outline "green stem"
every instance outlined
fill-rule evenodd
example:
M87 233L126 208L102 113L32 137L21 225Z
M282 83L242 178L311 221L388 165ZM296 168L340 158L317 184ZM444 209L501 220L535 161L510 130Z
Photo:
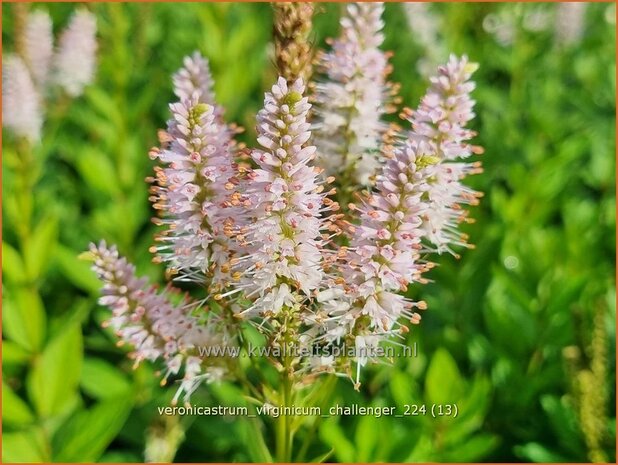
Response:
M282 369L280 376L281 406L284 414L280 415L277 422L277 440L276 449L277 461L281 463L290 463L292 456L293 430L292 425L292 416L285 414L293 404L293 366L294 356L291 352L293 336L290 333L292 315L285 314L283 325L285 329L282 335L283 353L281 361Z
M289 436L288 427L288 423L286 415L280 415L277 420L276 450L277 462L282 463L287 462L288 436ZM284 389L283 406L287 406L286 395L285 396L286 389L283 385ZM282 376L282 384L284 382L283 378L287 378L284 376Z
M277 461L281 463L287 463L291 461L293 432L291 426L292 419L290 415L281 414L277 419L276 452ZM280 388L282 392L282 401L280 407L282 407L283 413L287 411L286 407L292 407L292 380L290 376L291 361L290 356L286 353L283 360L283 369L281 375L281 383Z
M16 198L21 214L20 220L17 224L17 230L19 238L19 243L22 255L31 235L31 228L33 204L33 189L36 182L35 176L37 171L31 145L26 139L20 139L17 143L17 153L18 165L16 171Z
M285 439L286 443L285 452L285 462L290 462L292 454L292 434L293 434L291 426L292 418L290 415L285 415L285 433L286 431ZM292 384L288 376L286 374L286 381L284 384L284 405L287 407L292 405Z

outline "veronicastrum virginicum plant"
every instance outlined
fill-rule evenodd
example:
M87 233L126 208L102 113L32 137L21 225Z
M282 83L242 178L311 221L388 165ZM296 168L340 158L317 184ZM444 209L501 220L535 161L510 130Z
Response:
M184 59L184 66L172 77L178 101L170 105L171 116L159 146L149 153L159 163L151 187L153 206L160 214L153 220L162 227L152 251L176 280L191 282L206 289L208 296L200 301L181 296L170 284L162 292L135 275L135 269L113 246L92 244L87 255L104 286L100 303L113 311L107 323L122 342L132 347L131 357L137 365L144 360L164 362L163 383L180 378L174 399L186 402L201 383L229 379L238 381L256 403L286 406L298 405L307 390L319 389L321 378L336 375L350 379L358 390L363 365L377 361L376 348L382 344L399 344L409 325L419 323L425 303L404 297L409 285L427 282L423 275L432 265L427 256L468 244L457 226L467 218L463 205L475 205L481 195L462 184L463 177L480 171L479 165L465 160L481 150L468 142L475 134L465 126L474 117L471 75L476 66L452 55L444 66L440 66L418 108L403 113L407 130L385 122L384 117L398 103L395 86L387 82L389 56L380 49L383 40L382 3L349 4L341 21L341 36L332 43L332 50L317 55L319 78L308 87L300 76L308 76L310 49L302 45L310 29L312 8L291 4L289 12L277 14L276 36L288 46L276 46L280 76L265 97L263 109L257 115L257 147L243 150L234 140L236 129L224 121L224 111L216 102L208 61L197 53ZM294 432L300 424L284 415L277 422L277 460L291 461ZM268 354L263 360L252 360L251 377L237 355L247 350L247 332L258 329ZM279 383L265 374L275 368ZM365 190L348 203L351 192ZM354 349L335 352L334 347Z

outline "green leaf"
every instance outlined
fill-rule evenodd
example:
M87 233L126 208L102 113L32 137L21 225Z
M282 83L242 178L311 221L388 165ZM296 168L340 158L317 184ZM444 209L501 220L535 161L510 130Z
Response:
M85 97L92 109L98 111L102 116L120 126L122 126L123 118L118 105L110 95L102 89L96 86L91 86L85 96Z
M130 396L131 384L119 369L100 359L94 358L85 358L83 362L80 384L83 390L92 397L99 399L104 399L112 397L117 397L121 395Z
M337 422L337 419L331 417L325 421L319 431L322 441L334 449L338 461L343 462L351 462L355 461L356 453L356 448L345 435L343 430Z
M434 440L432 436L426 433L420 435L409 455L404 461L405 463L426 462L436 462L435 458L436 450Z
M254 463L273 463L273 458L264 441L264 433L262 430L262 424L258 418L247 418L246 421L238 422L244 437L244 444L246 444L249 456Z
M539 463L561 463L569 461L565 457L553 451L538 443L531 442L521 446L516 446L515 449L516 454L526 460Z
M429 365L426 377L425 388L425 398L432 403L441 404L451 404L456 402L460 398L463 388L463 381L455 361L452 357L449 352L440 347L434 354Z
M30 463L45 462L49 461L48 455L47 451L48 447L42 430L34 427L29 430L11 433L4 433L2 437L2 463Z
M7 340L2 340L2 362L3 366L10 365L22 365L28 362L31 355L28 351L25 350L19 345L14 342Z
M2 384L2 413L3 425L22 426L33 422L34 417L30 409L26 403L3 381Z
M585 457L586 453L586 448L581 438L581 433L578 422L577 415L568 402L562 401L557 396L545 395L541 398L541 404L550 422L552 429L564 451L568 451L575 457Z
M92 409L79 411L67 420L58 430L52 439L53 449L53 460L59 462L93 462L97 461L110 443L115 437L123 426L131 410L133 399L129 396L119 396L97 403Z
M488 434L480 434L467 439L463 442L454 447L454 449L445 455L446 461L459 462L476 462L481 460L489 454L492 450L496 448L499 443L498 437Z
M48 265L57 241L58 229L58 219L54 216L48 216L39 222L24 249L24 258L27 270L31 279L38 279L45 270Z
M414 385L416 384L409 374L398 370L393 370L389 377L389 387L396 405L404 405L414 403L418 398Z
M309 463L321 463L325 462L334 452L335 450L336 449L332 448L327 452L319 455L310 460Z
M355 442L357 446L355 461L364 462L372 461L372 453L379 435L376 434L374 421L373 417L363 416L359 419L355 433Z
M41 356L37 358L27 380L27 387L30 398L37 412L44 417L49 417L61 413L67 406L74 396L78 386L82 363L83 353L81 327L75 323L48 343Z
M60 244L56 248L54 256L55 262L64 276L74 285L80 289L94 295L98 294L101 284L94 274L90 269L91 265L88 261L80 260L74 251Z
M123 463L137 463L142 461L144 459L139 454L135 453L127 452L111 451L106 453L99 459L99 463L116 463L114 464Z
M114 196L121 193L117 183L112 180L117 178L115 169L107 154L91 147L83 147L77 160L77 168L85 181L92 190L101 192L110 196Z
M27 281L27 272L22 258L15 248L3 241L2 246L2 268L3 276L6 277L7 281L17 284L23 283Z
M7 293L2 314L3 322L3 332L8 338L18 344L29 352L36 352L42 347L45 336L46 322L46 316L42 301L38 293L35 289L19 287Z
M477 376L474 380L471 387L467 389L465 396L457 403L459 411L458 416L450 421L449 427L444 434L443 443L452 446L456 446L467 441L470 436L483 425L487 409L491 400L490 391L491 387L489 382L485 377Z
M76 325L82 325L87 319L93 306L92 300L90 299L80 297L75 299L74 300L72 306L64 312L51 318L48 327L48 339L52 339L64 332L66 328Z

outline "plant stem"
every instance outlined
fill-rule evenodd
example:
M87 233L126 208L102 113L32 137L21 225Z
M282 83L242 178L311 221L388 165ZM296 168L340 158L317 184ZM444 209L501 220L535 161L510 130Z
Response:
M293 356L291 349L291 344L292 338L290 332L291 321L292 315L286 315L284 323L284 331L282 339L283 343L282 369L280 381L281 399L282 414L279 416L277 424L277 443L276 447L277 453L277 461L281 463L287 463L291 461L292 455L293 432L292 429L292 419L291 415L287 415L288 410L293 404Z
M285 355L283 362L284 367L281 375L281 379L282 401L280 406L282 411L277 420L276 453L277 461L281 463L286 463L291 461L292 449L292 440L291 417L285 413L287 412L287 407L291 407L292 403L292 380L290 377L290 362L289 355Z
M291 422L292 420L291 415L284 415L285 421L285 433L286 431L285 439L286 443L285 448L285 462L290 462L292 453L292 437ZM292 405L291 399L292 397L292 384L290 378L286 372L284 387L284 406L288 407Z
M288 436L289 435L288 428L288 424L286 415L280 415L277 420L277 437L276 452L277 462L282 463L287 462ZM284 390L283 401L283 407L287 406L287 397L286 393L287 389L285 386L282 386ZM282 377L282 383L284 383L283 378L287 378L284 374Z

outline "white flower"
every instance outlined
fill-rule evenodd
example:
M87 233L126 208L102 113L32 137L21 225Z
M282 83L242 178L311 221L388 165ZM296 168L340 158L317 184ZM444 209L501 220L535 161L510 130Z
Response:
M179 99L184 100L191 98L197 92L199 95L199 102L215 105L215 97L213 89L214 84L207 59L202 56L199 52L195 51L191 56L184 57L183 62L183 67L176 72L172 78L174 86L174 93Z
M445 44L441 32L441 18L432 11L430 3L420 2L406 2L402 4L411 33L412 32L415 42L422 46L424 53L423 58L419 59L417 63L417 68L422 76L427 76L432 72L439 60L443 59L445 55Z
M420 253L426 250L422 243L423 239L434 246L436 251L450 250L450 245L465 245L465 238L456 228L462 217L461 203L475 203L476 193L459 182L464 176L479 169L473 164L453 161L459 158L466 158L478 149L466 143L474 134L464 126L474 115L472 109L474 103L468 95L475 86L468 80L473 69L468 63L466 58L458 59L452 56L447 65L439 68L439 75L431 79L432 85L418 109L408 115L413 129L407 132L405 139L397 143L376 179L375 191L366 195L361 205L355 208L360 214L360 224L354 227L349 249L343 250L344 262L340 268L345 285L340 285L339 292L329 292L325 330L327 339L331 340L340 337L342 327L354 338L358 349L408 330L405 322L416 324L421 320L415 309L425 309L424 301L414 302L399 294L411 283L424 283L421 276L431 265L421 260ZM357 355L357 384L360 369L369 358Z
M424 171L425 160L431 153L427 143L410 141L396 149L392 158L386 161L376 183L377 191L369 195L359 208L361 224L355 229L347 259L347 265L343 267L346 282L349 286L347 296L353 303L348 313L357 319L364 315L370 317L365 329L387 334L402 316L411 317L414 304L399 296L398 292L406 289L409 283L418 281L426 266L419 261L420 244L423 233L421 228L423 216L428 212L422 197L427 188L427 175Z
M185 401L202 381L217 381L225 372L225 359L221 357L202 358L198 357L200 347L230 344L231 339L219 317L210 313L210 318L206 321L193 316L193 311L199 307L199 303L183 301L178 305L172 304L168 298L171 288L160 293L143 278L138 278L135 274L135 267L119 256L116 247L109 247L102 241L98 246L91 244L89 251L90 258L94 261L93 269L103 283L102 295L98 302L111 310L113 316L103 324L113 328L119 340L131 346L133 351L130 355L136 366L143 360L155 361L161 359L165 362L167 369L163 377L163 384L168 376L177 374L184 365L184 377L174 400L184 393Z
M152 149L151 155L159 159L166 167L157 169L158 186L153 187L155 208L163 211L164 217L156 221L169 227L157 238L161 244L156 249L160 257L167 262L169 267L179 272L186 279L203 279L202 275L195 275L196 271L203 275L213 262L223 265L229 258L226 252L227 246L225 201L227 194L226 185L235 174L230 149L229 133L215 118L214 106L199 102L199 94L195 93L192 97L170 105L172 118L168 123L168 143L162 150Z
M431 86L416 110L407 115L413 129L407 135L409 141L422 141L429 151L425 159L427 184L426 194L428 206L423 221L424 235L436 252L447 251L454 254L451 245L466 245L465 237L458 229L458 225L466 218L466 211L461 208L462 204L478 204L478 194L460 181L467 175L479 172L479 163L454 162L466 158L481 149L466 142L474 136L474 132L466 128L466 124L475 116L473 111L474 101L469 97L475 86L470 77L476 66L468 62L467 57L458 58L451 56L447 64L438 68L438 75L431 78Z
M316 153L315 147L307 144L310 136L307 114L310 106L303 95L304 85L300 79L288 87L284 78L280 79L265 96L264 107L259 113L257 120L258 141L262 148L253 150L250 155L259 167L248 173L245 194L250 204L251 225L247 226L246 239L247 255L239 262L244 272L240 284L250 299L272 293L271 297L258 300L253 307L257 312L269 310L273 300L283 303L287 301L274 298L283 292L287 297L287 286L308 296L311 291L318 288L323 279L321 246L322 247L321 231L325 224L322 216L324 195L317 181L318 172L309 165Z
M347 6L347 15L341 19L341 36L332 44L332 51L321 56L319 67L326 73L326 79L316 84L315 98L317 119L314 132L320 163L330 173L352 173L355 182L365 185L369 184L378 167L378 156L382 138L388 127L381 119L387 108L387 101L391 88L385 81L388 72L386 56L379 48L383 41L382 3L354 3Z
M560 2L557 6L556 20L555 25L555 34L556 42L561 45L569 45L576 44L581 41L585 30L585 26L586 2Z
M24 35L24 52L25 60L39 89L43 90L48 80L51 61L53 53L53 45L52 24L51 19L46 12L40 10L36 10L28 14Z
M91 83L95 73L97 44L96 39L96 19L94 15L83 9L74 13L67 28L62 33L59 40L59 47L54 57L55 77L55 82L65 89L70 96L76 97L82 94L85 86Z
M40 134L43 121L43 115L41 107L40 96L36 89L26 65L20 58L14 55L9 55L3 59L2 86L2 114L3 126L13 131L15 135L27 138L30 142L37 142L40 138Z

